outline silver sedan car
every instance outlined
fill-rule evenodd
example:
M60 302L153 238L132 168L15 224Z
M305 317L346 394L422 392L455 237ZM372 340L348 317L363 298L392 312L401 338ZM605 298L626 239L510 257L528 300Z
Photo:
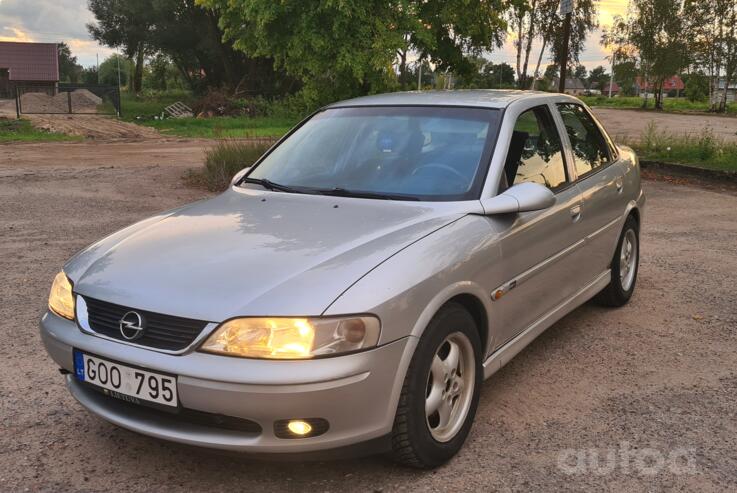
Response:
M437 467L457 453L469 433L476 411L481 384L553 323L593 297L608 307L626 305L635 288L644 202L638 160L632 150L616 145L584 104L569 96L517 91L460 91L386 94L350 100L323 108L297 126L251 167L238 173L225 193L144 220L100 240L73 257L55 278L40 330L47 351L60 368L71 394L89 411L121 427L155 437L193 445L261 454L319 456L388 451L401 463L417 467Z

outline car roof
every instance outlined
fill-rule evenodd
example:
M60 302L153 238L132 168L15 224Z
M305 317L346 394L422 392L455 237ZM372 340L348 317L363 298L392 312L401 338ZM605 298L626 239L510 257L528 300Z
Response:
M374 95L356 98L331 104L328 108L367 106L399 106L406 105L429 106L455 106L505 109L514 101L526 98L545 96L554 96L554 94L537 91L505 90L443 90L441 91L422 91L400 92Z

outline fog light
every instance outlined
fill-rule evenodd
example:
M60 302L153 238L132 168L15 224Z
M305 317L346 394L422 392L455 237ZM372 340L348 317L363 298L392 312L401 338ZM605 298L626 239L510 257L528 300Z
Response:
M327 420L320 418L304 418L300 419L287 419L274 422L274 432L276 437L286 439L294 439L315 437L323 434L328 431L329 427Z
M304 421L300 420L293 420L289 421L287 427L289 431L296 435L302 436L307 435L312 431L312 426L308 423Z

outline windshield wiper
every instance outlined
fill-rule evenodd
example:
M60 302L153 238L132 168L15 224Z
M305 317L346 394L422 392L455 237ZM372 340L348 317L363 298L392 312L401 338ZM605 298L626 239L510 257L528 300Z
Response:
M324 195L361 198L373 199L390 200L419 201L419 198L412 196L374 192L350 190L344 188L336 187L331 189L313 189L314 192Z
M267 179L249 178L244 178L241 183L250 183L259 185L270 191L278 191L290 193L305 193L301 191L288 186L279 184L271 181Z

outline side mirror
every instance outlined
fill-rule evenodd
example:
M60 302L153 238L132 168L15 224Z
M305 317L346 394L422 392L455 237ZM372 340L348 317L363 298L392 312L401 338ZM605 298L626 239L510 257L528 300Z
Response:
M247 167L237 172L231 180L230 185L231 187L235 185L250 169L250 167Z
M494 197L482 200L482 206L486 215L524 212L541 210L546 209L555 204L555 195L546 187L537 183L525 182L511 187L501 194Z

